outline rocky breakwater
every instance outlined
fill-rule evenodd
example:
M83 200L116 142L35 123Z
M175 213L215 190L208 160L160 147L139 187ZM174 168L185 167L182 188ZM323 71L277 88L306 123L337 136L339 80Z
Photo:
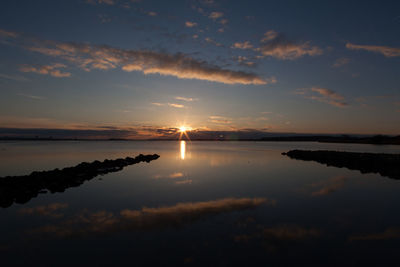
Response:
M309 161L315 161L319 163L341 168L344 167L353 170L358 170L362 173L378 173L383 176L395 179L400 179L400 154L369 153L345 152L321 150L316 151L300 150L292 150L282 154L294 159Z
M63 192L68 188L73 187L77 187L84 183L85 181L90 180L99 175L104 175L113 172L117 172L123 169L124 167L142 162L148 162L158 159L159 155L155 154L151 155L144 155L140 154L134 158L129 157L112 160L107 159L102 162L97 160L90 163L83 162L73 167L68 167L61 169L56 169L48 171L35 171L28 175L20 176L12 176L0 177L0 207L9 207L14 203L18 203L22 204L27 202L41 193L45 193L48 191L52 193L59 192Z

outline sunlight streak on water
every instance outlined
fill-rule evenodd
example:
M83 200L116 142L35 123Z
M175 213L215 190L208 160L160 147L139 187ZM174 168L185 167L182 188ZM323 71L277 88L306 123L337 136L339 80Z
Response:
M186 142L183 140L181 140L180 143L180 156L181 160L184 160L185 159L186 149Z

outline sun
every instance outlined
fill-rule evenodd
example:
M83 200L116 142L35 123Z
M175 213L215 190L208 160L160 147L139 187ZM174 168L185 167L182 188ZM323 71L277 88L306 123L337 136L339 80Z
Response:
M180 126L179 129L180 132L184 133L188 130L186 126Z
M183 136L187 136L185 137L189 140L190 139L188 135L188 131L189 133L192 129L193 128L183 125L182 125L177 129L179 129L180 137L179 135L179 140L181 140Z

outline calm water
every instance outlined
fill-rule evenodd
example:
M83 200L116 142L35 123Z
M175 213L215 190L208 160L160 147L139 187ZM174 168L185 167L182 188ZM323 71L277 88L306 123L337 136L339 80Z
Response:
M62 193L42 194L26 203L0 209L0 257L2 266L17 264L37 266L73 265L186 265L221 266L242 265L285 266L366 266L400 266L400 181L372 174L326 166L313 162L292 160L280 153L292 149L324 149L346 151L400 153L400 146L387 146L305 143L239 142L72 142L0 142L0 176L28 174L32 171L73 166L81 162L157 153L162 157L154 161L128 166L122 171L97 177L78 187L70 188Z

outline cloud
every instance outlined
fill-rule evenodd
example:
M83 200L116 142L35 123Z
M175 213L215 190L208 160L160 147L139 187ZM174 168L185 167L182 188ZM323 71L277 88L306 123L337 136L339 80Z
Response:
M194 98L190 98L178 96L176 97L175 98L175 99L184 101L188 102L192 102L198 100Z
M30 233L46 234L58 237L62 237L93 234L128 231L139 231L182 226L186 225L203 218L223 213L254 208L263 204L275 205L275 201L264 198L227 198L217 200L197 202L178 203L172 206L165 206L154 208L143 207L142 209L136 210L127 209L120 211L119 215L104 211L92 213L85 211L70 219L65 221L61 224L49 225L35 229Z
M205 40L206 42L214 45L218 47L222 47L224 45L222 44L217 42L209 37L206 37Z
M168 106L176 108L184 108L185 106L181 104L172 103L168 103Z
M195 22L186 21L185 24L185 26L191 28L192 27L196 27L198 24Z
M214 20L215 20L224 16L224 13L220 12L211 12L209 16L208 17Z
M358 45L350 43L347 43L346 46L347 49L354 50L364 50L368 51L382 54L386 57L399 57L400 55L400 48L396 48L384 46L363 45Z
M227 23L229 22L228 19L222 19L218 22L223 25L229 24Z
M249 61L247 57L243 56L238 56L237 58L237 62L238 61L240 65L249 67L253 67L257 64L255 62Z
M319 47L310 45L310 42L295 43L289 40L282 34L278 33L274 31L267 31L261 41L263 45L255 50L258 51L264 56L270 56L278 59L285 60L293 60L302 57L306 55L313 56L321 55L324 52Z
M176 77L182 79L195 79L228 84L247 84L262 85L276 82L275 78L264 79L253 73L223 69L221 67L209 64L204 61L200 61L179 53L174 55L149 51L119 49L107 46L98 46L85 44L63 43L57 43L51 42L50 47L46 46L41 43L35 46L29 47L30 50L53 57L60 57L76 65L86 71L96 69L105 70L117 68L117 66L121 66L122 70L129 72L134 71L139 71L145 74L157 74Z
M151 11L147 13L149 16L153 16L153 17L158 15L156 12L152 11Z
M153 102L150 104L157 106L168 106L176 108L185 108L185 106L181 104L173 103L165 103Z
M357 235L353 235L349 237L349 241L376 240L387 240L400 239L400 228L396 227L389 227L391 228L387 228L384 232L379 233L367 234Z
M181 178L185 175L181 172L177 172L170 174L166 176L162 175L155 175L154 178L156 179L165 178L174 179Z
M338 58L332 66L338 68L336 67L340 67L349 63L350 61L350 59L348 58L342 57L344 58Z
M23 65L18 69L22 72L31 72L44 75L51 75L51 76L60 78L63 77L70 77L72 73L66 72L62 72L58 69L60 68L64 68L67 66L59 63L55 63L57 64L39 66L33 67L35 66Z
M22 96L28 98L34 99L36 100L40 100L44 99L44 97L32 95L20 93L17 95Z
M334 177L320 183L316 183L311 185L313 187L318 187L323 186L320 189L311 193L312 196L321 196L331 194L344 187L345 183L348 179L348 177L342 176L337 176L339 177Z
M86 2L90 4L99 4L114 5L115 3L115 1L113 0L87 0Z
M229 118L221 116L217 116L213 115L215 116L209 116L209 121L216 124L231 124L232 122L233 121Z
M15 32L8 31L1 29L0 30L0 37L16 38L20 35L19 34Z
M254 240L263 240L269 242L273 242L275 246L277 240L281 241L277 244L281 244L281 242L291 242L301 240L313 239L321 237L322 232L318 229L312 228L307 228L297 225L278 225L280 226L269 227L265 227L261 228L261 232L257 232L252 234L244 234L235 236L234 239L237 242L248 242Z
M279 226L270 228L264 228L262 232L264 238L274 238L282 240L300 240L319 237L322 234L319 230L311 228L309 229L305 228L295 225L281 225L283 226Z
M308 99L315 100L320 102L327 103L333 106L340 107L344 107L348 105L345 101L344 97L337 93L332 90L323 88L313 87L309 89L299 89L295 91L295 94L302 95L306 98Z
M30 80L22 76L18 75L12 75L4 74L0 73L0 78L11 80L22 82L23 82L29 81Z
M34 207L30 208L22 208L17 211L19 214L24 215L38 215L55 218L60 218L65 216L61 213L56 212L62 209L66 209L69 205L66 203L52 203L52 204L41 206Z
M158 106L163 106L166 104L157 102L153 102L150 104Z
M247 41L240 43L241 42L237 42L232 45L232 48L241 49L249 49L253 48L253 45L250 45L252 44L248 41Z
M271 30L264 33L264 37L261 40L261 42L266 43L264 42L268 42L278 37L279 34L275 31L273 30Z
M92 45L85 43L73 43L59 42L48 40L33 40L29 38L22 38L23 47L31 51L45 55L60 58L73 64L86 71L97 70L107 70L114 69L119 67L123 70L128 72L135 71L141 72L146 75L152 74L156 74L175 77L181 79L194 79L228 84L263 85L277 82L274 77L265 79L254 73L248 72L225 69L202 60L198 60L181 53L171 54L142 50L130 50L117 48L105 45ZM27 72L33 72L43 74L48 74L58 77L67 77L72 74L55 69L62 66L52 65L39 67L24 65L21 70Z

